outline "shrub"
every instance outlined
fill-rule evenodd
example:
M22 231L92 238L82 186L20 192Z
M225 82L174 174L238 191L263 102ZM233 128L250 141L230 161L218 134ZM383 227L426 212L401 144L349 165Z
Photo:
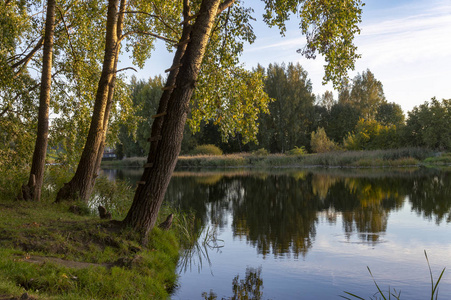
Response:
M344 147L348 150L365 150L386 149L390 149L395 148L399 145L397 129L395 125L388 126L384 126L374 120L370 120L360 119L355 129L355 133L349 133L347 137L345 138L343 143Z
M191 154L194 155L222 155L223 153L221 149L214 145L210 144L206 144L204 145L200 145L195 147L195 149L191 151Z
M266 156L270 153L264 148L261 148L252 152L254 155L261 156Z
M331 140L328 138L324 128L320 127L321 128L318 128L316 132L312 132L311 135L311 143L312 151L318 153L323 153L333 151L337 149L338 148L336 144Z
M295 148L288 151L288 154L291 155L303 155L307 154L307 151L306 151L304 146L299 147L295 146Z

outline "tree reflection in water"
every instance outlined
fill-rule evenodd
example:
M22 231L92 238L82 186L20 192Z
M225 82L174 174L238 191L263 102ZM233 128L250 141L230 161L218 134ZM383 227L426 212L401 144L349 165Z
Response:
M211 178L197 174L193 176L174 176L167 193L167 200L182 210L191 210L195 211L196 225L194 231L200 231L206 224L212 224L220 229L231 225L234 236L244 240L255 248L264 257L271 254L277 257L306 255L315 241L317 222L328 222L333 224L341 220L345 235L349 240L352 235L357 234L361 242L374 245L383 241L380 237L385 234L390 212L400 210L406 201L410 201L413 209L426 218L434 218L437 223L444 221L451 222L451 180L449 172L422 169L414 172L377 173L374 169L362 174L360 170L326 172L326 170L286 172L282 174L262 173L214 174Z
M254 268L246 267L245 278L240 280L239 274L234 277L232 284L233 296L226 298L220 298L223 300L258 300L263 299L263 281L261 277L261 272L262 268L260 267L256 269ZM212 290L207 294L206 292L202 293L203 299L208 300L217 300L217 294Z

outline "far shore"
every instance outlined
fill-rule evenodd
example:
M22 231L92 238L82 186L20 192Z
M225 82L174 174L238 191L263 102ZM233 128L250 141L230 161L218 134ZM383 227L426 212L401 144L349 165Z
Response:
M372 167L404 167L439 166L451 166L451 153L441 153L419 148L407 148L403 149L384 150L364 151L342 151L299 155L277 154L260 155L251 153L240 153L220 155L180 155L177 164L176 168L217 167L292 167L296 168L319 167L355 167L359 168ZM146 162L147 157L131 157L120 160L111 160L102 162L102 167L143 167Z

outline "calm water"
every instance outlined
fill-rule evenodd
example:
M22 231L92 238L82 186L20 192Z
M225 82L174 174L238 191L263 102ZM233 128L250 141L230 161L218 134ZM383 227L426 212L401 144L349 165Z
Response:
M171 299L202 299L206 297L229 298L247 289L253 295L261 295L260 299L338 299L346 290L368 299L377 291L366 266L369 266L379 286L386 290L388 286L402 291L401 299L430 299L430 279L424 249L428 255L435 279L444 267L451 267L451 173L426 169L412 170L348 169L296 170L278 169L269 172L237 170L221 172L176 172L168 189L166 200L183 210L194 212L196 219L195 231L201 236L197 247L187 252L180 263L179 287ZM104 170L109 176L135 181L140 177L140 170ZM439 299L451 299L451 271L447 270L440 284Z

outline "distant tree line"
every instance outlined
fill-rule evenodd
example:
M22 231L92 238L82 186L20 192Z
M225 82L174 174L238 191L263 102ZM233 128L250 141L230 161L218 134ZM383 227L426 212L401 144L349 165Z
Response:
M263 148L272 153L285 153L293 149L302 147L311 152L323 152L341 149L358 150L389 149L410 146L444 150L451 150L451 100L438 100L434 98L408 112L406 118L399 104L388 102L384 95L383 86L369 69L356 76L338 92L338 99L334 99L333 93L328 91L321 95L315 96L312 90L312 85L307 73L300 64L270 64L266 69L260 66L252 71L262 74L266 93L273 100L268 104L269 113L260 113L257 122L259 126L256 142L244 143L239 133L225 140L219 129L219 124L213 120L202 121L197 132L193 134L187 124L182 145L182 154L190 153L197 145L212 144L217 146L225 153L255 151ZM158 76L147 81L132 79L130 86L133 104L136 108L136 122L122 125L119 131L119 140L116 146L119 157L144 156L148 151L149 128L152 121L149 112L155 111L163 83L162 77Z

